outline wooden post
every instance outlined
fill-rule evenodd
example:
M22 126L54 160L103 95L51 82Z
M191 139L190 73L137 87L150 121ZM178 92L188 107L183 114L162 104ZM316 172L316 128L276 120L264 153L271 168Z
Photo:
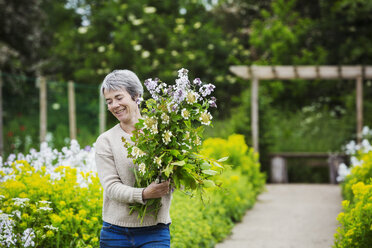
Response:
M41 76L38 76L38 80L40 89L40 142L42 142L46 141L47 125L47 86L45 77Z
M0 70L0 156L3 156L4 154L4 148L3 143L4 145L3 138L3 108L2 101L2 87L3 83L2 78L2 74Z
M253 147L256 152L259 152L259 129L258 110L258 92L259 82L258 78L254 77L252 78L251 93L251 125L252 133Z
M100 134L104 132L106 128L106 105L104 99L104 98L99 92L99 132Z
M358 76L356 80L356 102L357 122L357 126L356 130L357 136L357 143L360 144L361 142L362 137L363 119L363 80L361 76Z
M75 141L77 137L76 136L77 131L76 130L76 111L74 85L75 84L71 81L69 81L68 84L68 95L69 113L69 121L70 139L75 139Z

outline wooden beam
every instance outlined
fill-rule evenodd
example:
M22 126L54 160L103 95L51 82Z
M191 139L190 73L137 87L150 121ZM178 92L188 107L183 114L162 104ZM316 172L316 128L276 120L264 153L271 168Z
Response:
M282 79L287 80L300 78L301 79L354 79L360 77L367 79L372 79L372 65L364 66L333 66L329 65L321 66L263 66L254 65L250 66L239 65L235 66L230 66L230 71L236 75L244 79L251 79L256 76L259 80Z
M0 70L0 156L4 156L4 151L3 130L3 108L2 101L3 103L2 92L2 85L3 87L2 74Z
M71 140L74 139L76 140L77 136L76 118L76 109L75 98L74 83L71 81L69 81L68 84L68 96L69 114L69 122L70 138Z
M252 135L253 147L256 152L259 152L259 118L258 120L259 113L258 106L259 108L258 97L258 92L259 82L258 78L253 77L252 79L251 92L251 123Z
M47 86L45 77L41 76L38 76L38 80L40 89L40 95L39 93L40 101L40 142L44 142L46 141L47 125Z
M360 144L362 139L363 118L363 80L361 76L358 76L356 80L356 109L357 117L356 115L357 121L357 125L356 129L357 137L357 143Z

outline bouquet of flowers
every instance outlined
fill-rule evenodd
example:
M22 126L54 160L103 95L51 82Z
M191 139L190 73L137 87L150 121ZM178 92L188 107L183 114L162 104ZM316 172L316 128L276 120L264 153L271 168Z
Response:
M135 187L146 187L151 183L171 179L171 187L188 193L194 190L199 190L202 194L204 188L217 186L214 176L222 172L223 168L222 162L228 158L216 160L204 157L199 154L204 126L211 125L212 115L207 111L211 107L217 107L215 97L209 97L215 88L214 84L203 84L199 78L195 78L191 83L188 77L188 70L182 68L178 73L175 85L168 85L158 79L147 79L144 83L152 97L146 101L146 106L142 111L143 118L136 124L136 129L133 133L132 139L133 143L123 140L128 152L128 157L132 158L137 167L134 171L136 179ZM145 214L152 214L156 217L161 204L160 199L148 199L145 205L139 203L130 205L131 212L137 211L142 222Z

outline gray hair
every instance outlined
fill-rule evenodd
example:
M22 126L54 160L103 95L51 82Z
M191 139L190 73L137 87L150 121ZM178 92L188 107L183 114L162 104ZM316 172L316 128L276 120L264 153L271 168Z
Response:
M114 70L105 77L101 86L100 91L101 96L103 96L105 90L109 91L114 90L118 90L125 89L130 95L133 100L135 101L136 97L141 97L143 94L143 87L139 79L135 73L129 70Z

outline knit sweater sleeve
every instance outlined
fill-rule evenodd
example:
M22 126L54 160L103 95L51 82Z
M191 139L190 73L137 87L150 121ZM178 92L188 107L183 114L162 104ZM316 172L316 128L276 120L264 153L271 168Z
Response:
M145 188L137 188L129 186L124 184L120 178L117 170L115 165L114 156L112 150L110 146L109 137L102 134L96 141L96 152L95 157L98 175L102 186L106 194L110 199L126 203L137 203L145 204L142 197L142 192Z

